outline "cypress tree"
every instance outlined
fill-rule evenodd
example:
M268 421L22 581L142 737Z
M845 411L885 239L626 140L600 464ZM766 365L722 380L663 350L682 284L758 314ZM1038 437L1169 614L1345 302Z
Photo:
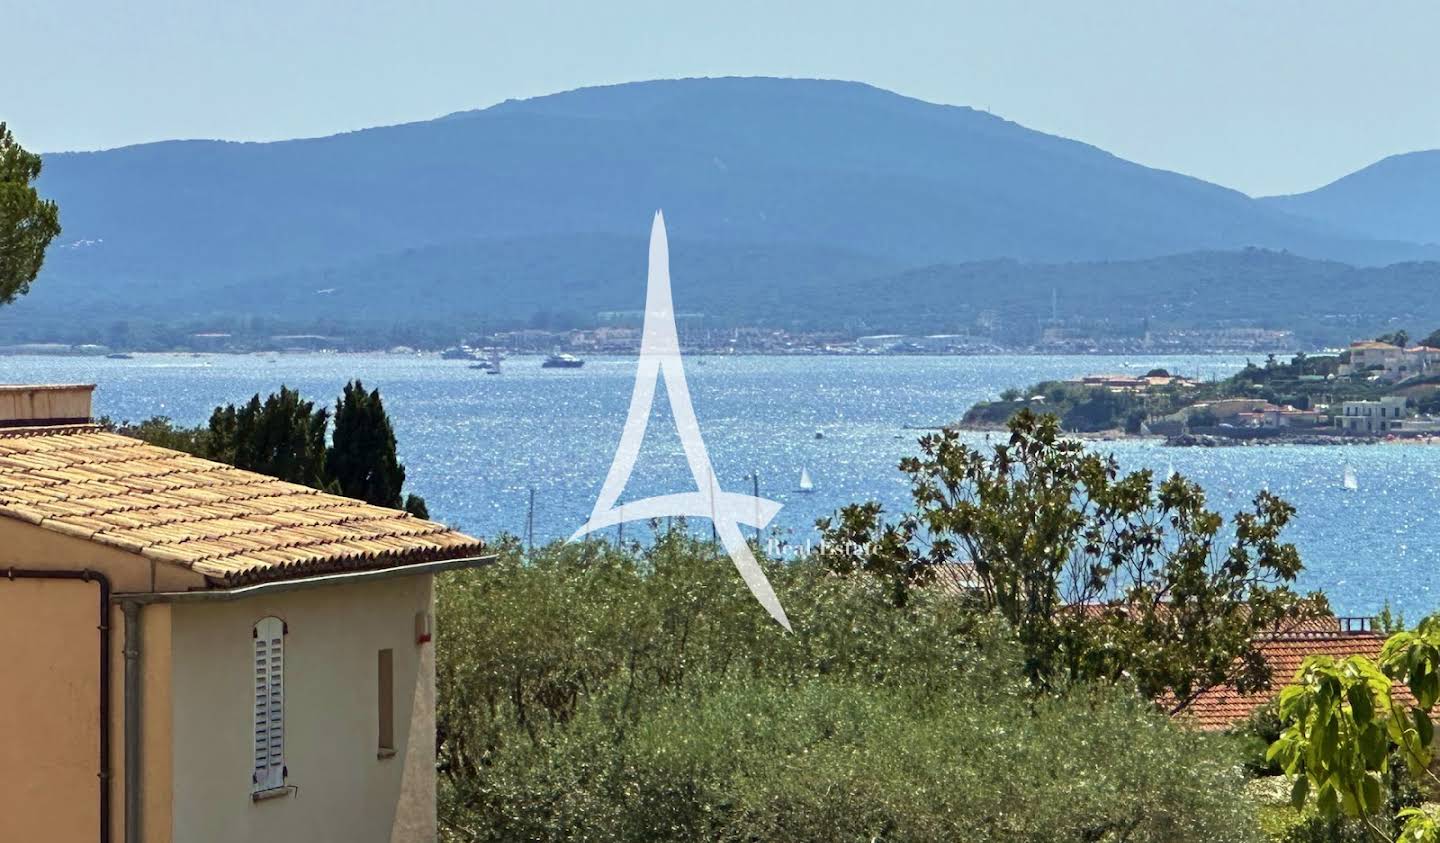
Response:
M326 468L330 487L340 494L389 508L410 508L402 495L406 469L398 461L395 435L378 390L367 392L359 379L347 384L336 405L332 441L326 457Z
M325 440L329 413L323 408L316 410L312 402L303 400L298 392L282 385L280 392L269 396L262 402L258 393L240 409L231 404L216 408L211 417L206 456L244 469L270 475L282 480L319 488L325 477Z

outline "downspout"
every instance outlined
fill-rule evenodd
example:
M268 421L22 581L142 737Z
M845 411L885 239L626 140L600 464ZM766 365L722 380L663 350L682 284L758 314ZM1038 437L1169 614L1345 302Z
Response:
M140 843L141 811L140 691L141 685L140 666L141 644L139 629L139 615L141 604L134 601L123 601L121 605L124 617L124 683L123 692L124 706L123 715L125 820L124 843Z
M111 843L110 754L110 686L111 682L109 613L111 584L103 573L89 569L73 570L42 570L12 568L6 570L8 580L30 579L76 580L97 583L99 587L99 623L97 628L100 634L99 657L99 777L99 843Z

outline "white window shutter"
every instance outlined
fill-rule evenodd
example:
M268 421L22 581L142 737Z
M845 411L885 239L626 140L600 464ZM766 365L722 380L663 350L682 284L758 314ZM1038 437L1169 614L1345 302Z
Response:
M254 721L253 790L258 792L283 786L285 778L283 714L284 710L283 689L285 623L278 618L268 617L258 622L253 629L254 647Z

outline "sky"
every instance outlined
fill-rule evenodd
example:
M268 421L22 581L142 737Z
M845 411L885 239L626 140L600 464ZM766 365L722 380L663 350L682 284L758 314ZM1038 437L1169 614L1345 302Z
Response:
M404 3L361 0L43 0L0 0L5 32L0 61L0 116L26 147L42 152L102 148L173 138L267 140L321 135L413 120L589 85L686 76L764 75L857 80L926 100L981 108L1035 129L1084 141L1141 164L1182 172L1257 195L1308 191L1393 153L1440 147L1440 2L1414 0L1365 3L1328 0L1183 0L1032 0L1025 2L786 0L705 2L412 0Z

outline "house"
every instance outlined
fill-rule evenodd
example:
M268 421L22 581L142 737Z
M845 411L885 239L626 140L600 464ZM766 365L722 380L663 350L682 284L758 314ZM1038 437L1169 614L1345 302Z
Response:
M931 565L930 569L933 573L931 583L936 590L952 597L970 598L982 594L985 589L985 582L979 575L973 562L948 562Z
M433 576L440 571L488 562L482 542L433 522L157 447L91 425L91 386L0 387L0 638L7 652L0 696L0 841L167 843L433 841L436 837Z
M1349 350L1351 363L1340 368L1340 375L1368 372L1375 373L1380 379L1393 382L1435 371L1440 365L1440 350L1422 345L1405 348L1384 342L1368 341L1351 343Z
M1336 426L1346 433L1369 434L1390 432L1399 426L1399 421L1407 416L1407 397L1402 396L1386 396L1374 401L1343 401L1340 414L1336 418Z
M1226 398L1207 402L1200 402L1195 404L1190 408L1191 412L1207 411L1219 421L1233 422L1243 413L1261 413L1271 410L1279 410L1278 406L1261 399L1249 398Z
M1256 648L1268 666L1271 676L1270 688L1244 693L1238 691L1230 684L1221 684L1201 690L1176 716L1181 720L1205 731L1222 731L1243 722L1256 710L1275 699L1283 688L1295 679L1305 659L1311 656L1328 655L1338 660L1358 655L1376 660L1386 640L1385 636L1376 631L1368 618L1330 618L1324 623L1312 622L1265 636L1256 643ZM1402 684L1395 688L1402 699L1414 701Z
M906 340L906 336L898 334L878 334L857 337L855 341L857 346L862 349L876 351L890 350Z
M1120 374L1096 374L1086 375L1073 381L1086 386L1102 387L1114 392L1128 392L1137 393L1170 386L1176 386L1182 388L1192 388L1199 385L1197 381L1180 376L1167 374L1132 375Z
M1269 429L1280 429L1296 427L1313 427L1327 422L1325 414L1317 410L1301 410L1289 405L1278 406L1268 403L1253 410L1237 413L1233 418L1239 423L1245 426Z

